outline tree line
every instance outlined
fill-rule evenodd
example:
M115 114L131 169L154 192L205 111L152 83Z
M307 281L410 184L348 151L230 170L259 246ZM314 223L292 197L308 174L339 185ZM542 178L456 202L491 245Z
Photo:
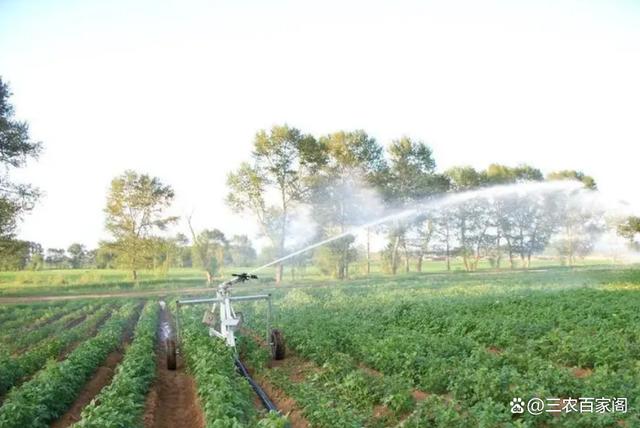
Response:
M97 248L89 249L82 243L73 243L67 248L44 248L38 243L27 242L28 245L13 250L10 257L3 258L0 270L83 269L104 269L129 268L134 265L126 258L118 259L119 252L112 241L101 242ZM166 238L156 238L150 247L150 251L140 258L137 269L166 270L170 268L189 268L194 267L203 268L195 252L202 250L202 246L192 245L186 235L179 233L172 237ZM229 239L218 229L206 230L199 240L208 235L212 238L209 243L211 257L208 268L215 275L225 266L253 266L258 258L257 253L247 235L234 235Z
M263 259L275 259L317 241L344 233L385 213L446 195L503 184L568 179L578 180L587 189L596 189L596 180L582 172L573 170L556 171L545 175L534 166L490 164L484 171L463 165L439 172L432 149L423 141L402 137L383 145L362 130L340 131L316 137L286 124L256 132L250 157L228 174L226 203L234 212L251 216L270 245L262 249ZM198 266L204 270L210 282L225 264L252 265L258 257L248 236L234 236L229 239L218 229L195 230L188 217L189 236L183 234L167 237L167 230L180 219L167 213L175 197L172 187L149 175L128 170L112 180L105 208L105 228L113 238L90 250L77 242L66 248L43 248L37 243L16 239L16 228L22 217L33 208L40 195L39 188L10 180L10 172L40 155L43 144L30 139L27 123L14 119L8 86L0 78L0 163L5 169L0 178L0 269L80 268L86 267L130 269L135 280L138 269ZM355 236L349 235L288 261L292 267L314 264L325 273L340 278L348 278L350 264L361 258L369 274L372 260L371 236L383 236L387 243L381 254L385 269L394 274L400 271L421 270L426 258L442 260L450 270L452 257L460 257L466 270L475 270L480 260L487 260L495 267L528 267L532 256L552 246L567 264L591 252L595 237L610 225L600 213L583 209L568 199L557 196L498 200L477 198L407 219L394 221L366 230L366 245L357 247ZM636 245L640 222L636 216L616 223L617 233ZM276 281L281 281L284 267L282 263L276 266Z
M285 125L256 133L251 158L229 174L227 203L236 212L250 215L257 221L263 236L269 238L276 257L281 257L298 247L348 231L351 227L365 223L386 210L399 210L439 196L503 184L537 181L569 179L581 181L586 189L596 189L595 179L579 171L569 170L552 172L544 176L540 169L527 165L510 166L493 164L483 171L469 166L454 167L442 172L438 171L432 149L423 142L406 137L394 140L384 147L363 130L341 131L317 137ZM505 256L511 266L529 266L532 255L543 251L555 235L554 245L569 264L588 253L598 232L602 230L602 218L591 212L582 212L567 200L539 200L528 198L494 201L478 198L458 206L436 210L411 220L395 221L367 232L365 255L367 274L370 268L369 234L385 234L388 244L382 253L386 268L395 275L401 267L408 272L413 261L420 272L426 256L444 259L447 269L451 269L450 258L461 257L466 270L476 270L480 259L487 259L496 267L501 267ZM325 272L339 278L347 278L350 264L358 257L354 236L347 236L296 259L292 263L315 263ZM311 217L319 227L300 242L289 244L296 216L303 207L310 208ZM281 281L283 265L277 266L276 281Z

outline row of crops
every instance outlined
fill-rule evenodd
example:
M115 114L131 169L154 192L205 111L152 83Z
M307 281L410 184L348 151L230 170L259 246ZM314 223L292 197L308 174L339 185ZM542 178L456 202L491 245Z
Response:
M264 428L276 428L285 427L287 422L285 418L275 413L265 414L257 410L253 400L253 392L247 381L236 372L232 351L219 340L212 340L208 335L208 331L201 322L202 314L201 309L181 309L181 341L186 363L196 382L197 388L207 427L231 427L236 428L257 426Z
M528 289L470 294L468 290L423 287L396 289L367 287L357 291L346 289L295 289L278 295L278 325L286 332L287 344L301 360L311 362L314 367L305 369L303 376L291 376L291 369L265 370L265 376L295 400L311 424L315 426L475 426L575 426L585 427L640 426L640 300L636 286L618 286L582 287L532 292ZM535 398L623 397L627 399L627 411L583 412L528 414L512 414L509 403L514 397ZM247 306L243 311L254 331L263 331L263 309L258 305ZM421 399L415 401L410 392L423 391ZM386 407L380 416L380 406Z
M430 284L424 281L408 284L359 284L343 287L305 288L274 291L276 324L284 331L289 353L284 361L271 362L263 340L266 304L238 304L247 324L239 339L238 351L256 378L290 417L262 411L248 383L236 371L232 352L220 341L211 339L202 321L202 306L181 309L181 353L186 369L194 381L205 427L283 427L288 425L319 427L552 427L640 427L640 300L637 281L620 272L611 282L589 283L582 278L555 288L552 282L505 281L465 276L463 285L438 277ZM156 301L97 300L89 301L0 307L0 427L48 427L66 415L87 383L114 350L122 355L112 377L74 419L74 427L142 427L150 390L156 377L160 307ZM524 414L510 412L513 398L583 398L626 397L625 411Z
M129 337L124 355L109 383L83 408L79 420L71 426L100 428L119 427L144 427L144 415L147 396L156 374L156 354L159 345L157 337L160 308L156 301L138 302L97 301L92 303L80 302L62 304L4 307L0 309L2 323L2 350L0 354L0 428L19 427L48 427L62 417L71 407L81 391L110 353L122 347L124 338ZM201 322L199 310L184 312L183 346L186 364L195 381L206 427L285 427L287 422L285 418L275 413L267 413L256 406L253 393L247 381L236 373L232 352L219 341L211 340Z

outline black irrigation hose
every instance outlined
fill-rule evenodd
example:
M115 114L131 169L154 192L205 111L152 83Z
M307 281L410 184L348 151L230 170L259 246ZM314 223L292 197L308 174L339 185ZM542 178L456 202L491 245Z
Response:
M280 413L277 408L264 391L251 377L248 372L246 368L240 360L236 357L234 357L235 362L236 366L241 374L246 378L260 399L264 406L268 411L272 411L277 412L279 415Z

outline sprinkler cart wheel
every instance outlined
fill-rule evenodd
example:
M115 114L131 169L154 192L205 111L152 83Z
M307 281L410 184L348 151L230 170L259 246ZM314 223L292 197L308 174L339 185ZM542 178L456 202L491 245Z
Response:
M281 360L285 358L285 345L284 338L280 330L276 329L272 329L270 336L270 342L272 358L275 360Z
M167 339L165 342L166 349L167 363L167 370L176 370L177 364L176 345L174 339Z

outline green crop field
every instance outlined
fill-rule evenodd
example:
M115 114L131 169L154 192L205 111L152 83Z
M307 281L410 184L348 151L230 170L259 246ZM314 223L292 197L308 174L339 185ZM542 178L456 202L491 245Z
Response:
M242 360L283 414L266 413L257 402L248 384L234 369L233 353L221 340L210 338L201 320L204 306L188 306L176 311L175 295L184 284L177 280L166 296L168 310L163 319L158 301L166 297L109 298L0 305L0 370L0 427L76 426L81 427L152 427L163 415L156 403L163 398L164 344L159 332L162 319L181 323L179 373L193 385L175 405L184 407L197 427L291 426L330 427L583 427L640 426L640 272L636 267L596 265L568 268L550 266L524 271L435 272L387 276L378 273L345 281L328 281L314 275L276 287L269 280L236 288L236 295L267 291L273 295L275 325L283 331L288 349L286 359L272 362L264 345L264 303L237 303L245 321L237 349ZM527 405L533 400L542 399L545 409L538 414L512 412L515 398ZM113 373L104 378L105 366ZM88 389L96 381L100 387Z

